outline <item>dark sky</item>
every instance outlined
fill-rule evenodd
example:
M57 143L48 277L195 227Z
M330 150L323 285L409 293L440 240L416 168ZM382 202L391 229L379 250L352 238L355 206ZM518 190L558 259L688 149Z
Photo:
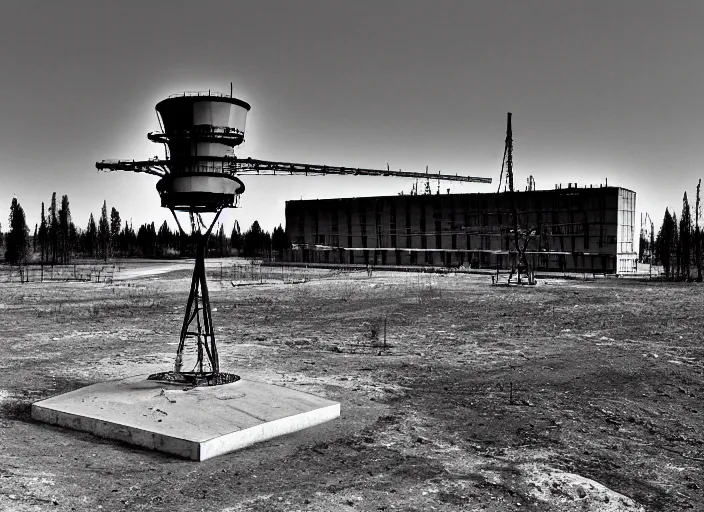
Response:
M163 154L160 147L146 140L146 132L159 129L153 105L170 94L190 90L228 90L232 80L236 95L251 103L246 141L238 156L352 166L430 170L493 177L494 185L453 185L453 192L496 191L503 150L506 111L514 112L515 180L521 188L532 173L539 188L553 188L556 183L613 184L636 190L638 211L649 211L658 224L667 205L680 211L684 190L693 199L701 169L704 80L702 27L704 2L698 1L426 1L203 1L39 2L23 0L0 4L0 213L4 230L13 194L25 208L31 228L38 220L41 201L49 202L52 191L69 196L74 223L84 228L91 211L98 215L104 198L135 224L169 217L159 205L154 176L96 172L94 162L106 158L145 158ZM226 215L226 230L237 217L244 228L257 218L266 230L283 221L286 199L389 194L411 190L411 180L386 178L300 177L249 177L241 208Z

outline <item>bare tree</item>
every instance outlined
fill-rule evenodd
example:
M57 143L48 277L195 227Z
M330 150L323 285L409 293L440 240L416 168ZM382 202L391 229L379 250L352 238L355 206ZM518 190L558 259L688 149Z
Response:
M701 215L701 206L700 197L701 179L699 179L696 191L695 220L695 226L694 240L695 248L695 258L697 269L697 281L700 282L703 280L702 273L702 248L701 233L699 225L699 219Z

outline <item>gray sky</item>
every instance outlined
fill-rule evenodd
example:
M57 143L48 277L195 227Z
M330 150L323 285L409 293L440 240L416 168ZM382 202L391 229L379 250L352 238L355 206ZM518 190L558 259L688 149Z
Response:
M684 189L692 202L701 167L704 79L702 26L704 2L698 1L423 1L153 1L2 1L0 7L0 219L5 230L12 196L16 196L25 209L31 229L38 220L41 201L49 202L52 191L69 196L74 222L84 229L91 211L98 216L103 199L135 224L168 218L170 212L160 208L154 177L127 173L97 173L94 162L106 158L146 158L163 154L161 147L148 141L145 133L159 129L153 105L173 92L210 89L226 92L232 80L236 95L251 103L246 139L237 156L353 166L430 170L493 177L493 185L468 184L451 186L454 192L495 192L503 153L506 111L514 112L515 174L518 187L532 174L539 188L553 188L555 183L612 184L636 190L638 211L647 210L658 224L667 205L680 212ZM411 190L412 180L385 178L323 177L248 177L241 208L225 215L226 230L237 217L243 229L257 218L266 230L283 221L286 199L391 194Z

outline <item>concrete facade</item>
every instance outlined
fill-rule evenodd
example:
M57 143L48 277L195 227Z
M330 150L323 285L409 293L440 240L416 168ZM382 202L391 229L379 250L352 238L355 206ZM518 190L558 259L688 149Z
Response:
M519 231L535 229L535 236L529 240L526 254L536 270L549 271L611 273L625 274L635 272L637 255L634 248L635 192L617 187L575 188L510 193L415 195L288 201L286 205L286 230L294 248L286 255L291 262L387 266L431 266L509 269L515 257L512 212L512 200L516 201Z

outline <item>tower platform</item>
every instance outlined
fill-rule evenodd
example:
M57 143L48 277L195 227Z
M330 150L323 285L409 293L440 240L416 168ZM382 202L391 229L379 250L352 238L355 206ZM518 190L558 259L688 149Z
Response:
M340 416L340 404L303 392L283 387L243 379L234 383L217 386L189 388L164 382L147 380L145 375L96 384L34 403L32 407L32 419L86 432L194 460L201 461L246 447L256 443L297 431L335 419Z

